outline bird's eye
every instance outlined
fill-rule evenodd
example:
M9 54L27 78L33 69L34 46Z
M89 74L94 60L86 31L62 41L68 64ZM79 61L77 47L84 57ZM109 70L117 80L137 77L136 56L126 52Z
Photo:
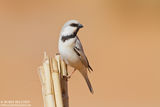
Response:
M78 27L78 24L73 23L71 24L69 25L73 27Z

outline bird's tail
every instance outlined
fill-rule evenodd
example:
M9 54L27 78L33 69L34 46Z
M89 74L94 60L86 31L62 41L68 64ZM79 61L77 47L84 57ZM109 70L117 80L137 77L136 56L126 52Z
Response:
M87 84L89 89L92 94L94 93L91 83L88 77L87 70L80 70L80 72L84 78Z

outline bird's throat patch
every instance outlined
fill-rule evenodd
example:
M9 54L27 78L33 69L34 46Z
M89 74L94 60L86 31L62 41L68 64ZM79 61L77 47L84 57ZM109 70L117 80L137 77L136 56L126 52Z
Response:
M72 39L70 38L75 38L77 36L75 34L71 34L73 35L62 36L61 40L64 42L67 40Z

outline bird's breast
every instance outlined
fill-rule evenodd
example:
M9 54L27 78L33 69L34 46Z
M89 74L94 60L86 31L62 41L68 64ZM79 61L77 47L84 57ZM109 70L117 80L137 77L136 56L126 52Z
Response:
M83 66L78 55L75 53L72 47L70 47L62 46L64 47L60 46L59 49L59 51L63 60L65 61L65 63L77 69L78 69L82 66Z

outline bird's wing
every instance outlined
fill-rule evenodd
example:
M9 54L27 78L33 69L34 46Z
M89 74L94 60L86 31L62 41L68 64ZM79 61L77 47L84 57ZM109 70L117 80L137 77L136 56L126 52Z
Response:
M87 69L88 67L89 72L90 70L93 71L93 70L89 64L87 57L86 57L84 52L83 49L83 48L80 41L78 37L77 38L75 45L74 50L78 56L79 56L81 61L84 65Z

